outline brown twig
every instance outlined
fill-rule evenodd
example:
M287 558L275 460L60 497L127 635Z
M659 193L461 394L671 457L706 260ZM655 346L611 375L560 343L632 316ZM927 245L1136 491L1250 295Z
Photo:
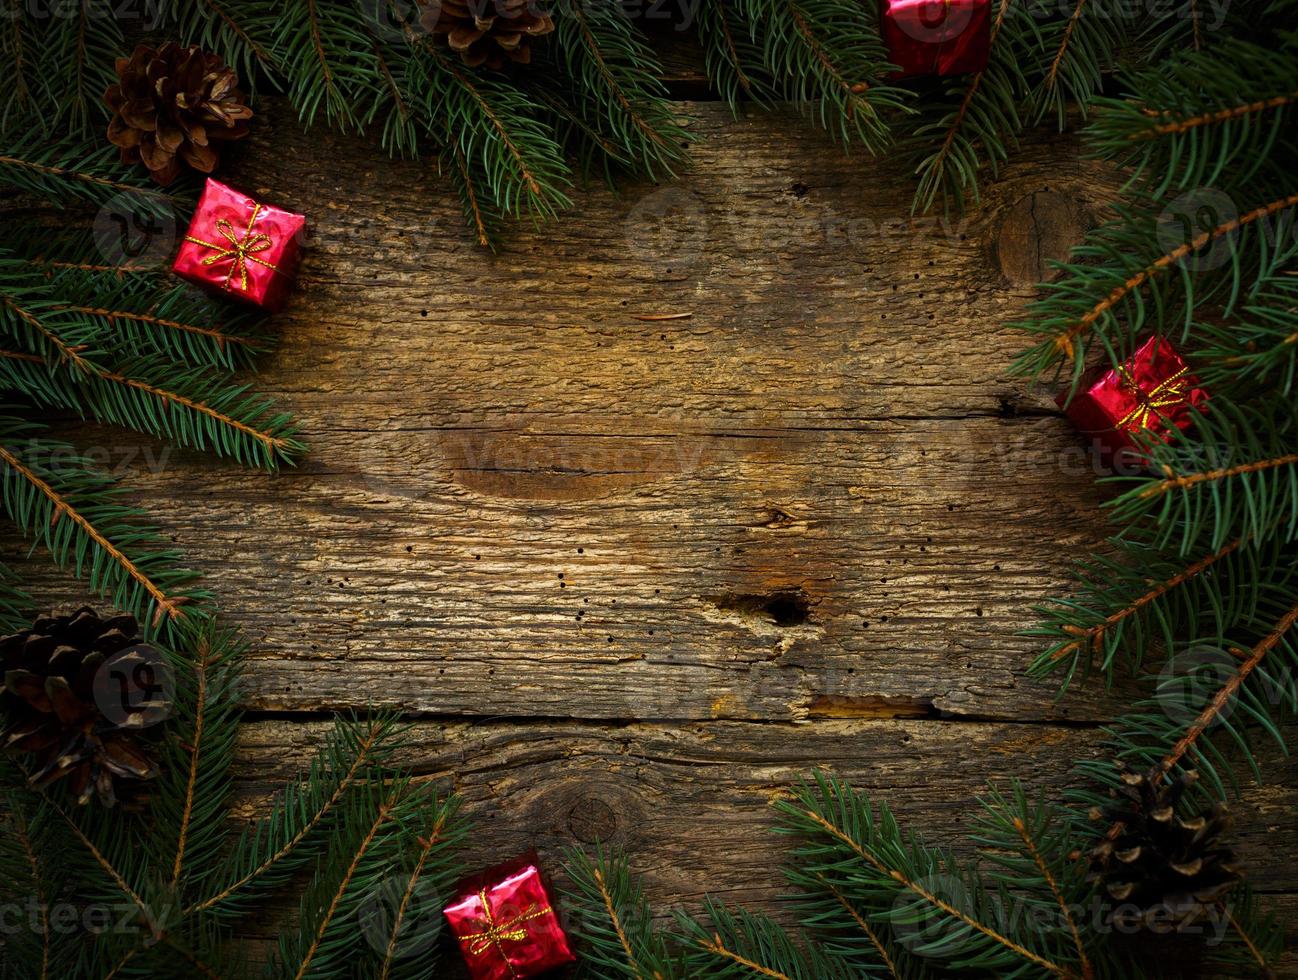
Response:
M1261 219L1298 204L1298 192L1257 208L1244 215L1223 223L1212 230L1204 232L1160 257L1110 292L1075 323L1055 338L1054 343L1057 350L1070 357L1074 354L1074 339L1087 330L1127 295L1204 245Z
M1218 469L1179 476L1167 475L1165 479L1149 485L1141 490L1139 495L1143 500L1159 496L1176 489L1181 489L1205 482L1213 482L1218 480L1280 467L1298 464L1298 454L1289 454L1284 456Z
M1110 628L1139 611L1150 603L1205 571L1238 549L1247 538L1241 537L1187 567L1180 572L1155 586L1129 605L1105 618L1102 622L1086 629L1068 628L1077 638L1051 654L1049 660L1055 662L1087 645L1092 647L1093 652L1098 652L1104 636Z
M207 669L209 665L210 650L208 640L204 637L200 642L194 664L197 677L197 687L194 712L195 716L194 729L190 747L189 769L173 867L172 886L177 886L180 881L189 828L192 816L201 747L203 738L207 697Z
M0 446L0 461L5 463L46 497L53 506L52 524L65 515L72 520L115 562L153 598L159 615L164 614L173 619L185 614L181 606L187 601L185 597L170 597L146 575L118 548L46 481L41 478L6 447Z
M1057 976L1071 978L1076 976L1069 968L1051 962L978 921L908 878L898 870L890 868L833 824L812 810L802 810L803 815L846 846L877 871L885 875L942 911L1012 952Z
M382 826L386 823L395 801L393 797L388 797L378 809L374 821L360 844L347 869L323 916L315 934L295 974L295 980L300 980L307 975L311 962L318 951L325 934L335 915L343 897L364 856L368 851Z
M357 775L369 760L369 755L377 740L377 730L372 724L357 752L352 764L327 801L296 834L279 849L255 868L208 899L194 904L185 910L185 915L211 908L262 874L294 849L337 804L356 779Z
M388 980L392 963L396 957L401 928L409 905L414 895L415 888L432 849L440 841L445 822L444 815L439 817L431 832L420 841L421 847L418 858L394 915L390 930L390 938L385 950L379 980Z

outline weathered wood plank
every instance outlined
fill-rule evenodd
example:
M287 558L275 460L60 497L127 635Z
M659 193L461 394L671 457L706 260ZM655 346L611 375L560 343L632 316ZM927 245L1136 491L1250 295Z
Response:
M1094 729L1039 725L890 720L823 720L807 726L722 722L676 725L634 724L616 728L568 723L502 724L422 723L414 727L404 758L422 776L461 794L475 829L464 858L471 869L536 845L551 868L558 865L564 848L601 841L626 848L660 911L678 904L696 908L704 894L769 910L778 909L784 883L776 872L787 843L772 833L771 802L815 767L823 767L890 805L905 825L934 842L964 850L978 810L974 800L990 781L1003 786L1016 777L1057 795L1074 759L1097 754L1101 734ZM1294 830L1298 764L1268 751L1265 766L1269 786L1247 788L1233 809L1242 860L1259 889L1292 898L1292 868L1274 858L1277 836ZM248 817L264 808L273 789L303 764L323 735L324 725L264 721L245 725L239 763L238 811Z
M256 641L248 692L251 707L294 710L384 703L419 712L613 718L763 718L948 714L1016 718L1109 715L1104 699L1082 696L1056 708L1050 688L1023 685L1020 671L1036 645L1014 635L1033 621L1029 604L1061 587L1068 562L1103 533L1089 462L1049 401L1004 374L1023 338L1001 326L1024 302L1043 255L1067 249L1108 186L1067 140L1029 146L983 208L957 224L902 218L910 181L899 166L852 159L791 119L685 106L701 136L697 171L676 185L581 193L580 213L537 231L520 227L497 257L475 250L458 228L451 196L426 165L386 161L370 148L316 130L304 136L275 109L230 179L312 215L315 237L295 304L278 321L284 342L257 380L301 417L314 454L298 472L267 478L177 454L130 473L171 536L193 546L228 612ZM37 563L23 568L49 602L75 595ZM140 442L106 433L100 443L114 458ZM647 322L633 315L690 311L691 319Z

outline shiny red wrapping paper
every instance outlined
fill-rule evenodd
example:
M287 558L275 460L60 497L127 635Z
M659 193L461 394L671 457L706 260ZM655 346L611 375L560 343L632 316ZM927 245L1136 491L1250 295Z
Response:
M304 216L263 204L209 177L172 267L177 275L207 288L272 311L279 309L285 301L297 265L305 227Z
M466 884L460 897L442 911L459 943L471 976L476 980L517 980L538 975L575 959L550 900L533 854L483 873Z
M899 69L892 78L935 75L942 76L983 71L987 64L990 46L990 0L881 0L880 18L881 32L888 51L888 57Z
M1170 425L1184 430L1191 422L1191 408L1202 405L1208 397L1179 354L1166 339L1151 336L1120 369L1102 369L1086 376L1082 387L1067 405L1065 391L1057 400L1077 427L1097 442L1103 454L1107 456L1137 448L1131 434L1146 431L1167 437Z

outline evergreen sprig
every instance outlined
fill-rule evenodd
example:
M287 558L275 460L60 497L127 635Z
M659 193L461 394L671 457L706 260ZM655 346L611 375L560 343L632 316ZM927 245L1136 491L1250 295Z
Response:
M596 846L593 853L573 848L565 854L565 869L572 884L564 893L567 902L582 913L574 919L573 935L583 944L583 962L590 975L605 980L634 980L647 977L675 978L686 976L683 954L656 925L641 883L631 874L625 855L619 851Z
M1282 34L1277 49L1230 37L1206 51L1183 51L1156 67L1135 72L1125 80L1131 91L1125 98L1097 100L1097 110L1086 135L1098 153L1130 168L1130 183L1140 182L1155 196L1196 187L1246 187L1261 169L1274 169L1277 151L1284 147L1292 154L1294 135L1290 123L1298 96L1298 35Z
M1028 670L1036 678L1061 673L1061 695L1077 679L1096 670L1110 683L1121 669L1138 677L1151 650L1170 650L1188 628L1203 643L1222 643L1230 631L1255 619L1263 584L1281 578L1294 563L1292 549L1271 537L1258 543L1243 535L1216 548L1201 549L1187 555L1169 554L1135 532L1110 540L1112 551L1091 556L1075 570L1076 593L1035 608L1043 621L1026 634L1049 641Z
M994 178L1001 164L1006 161L1024 127L1024 115L1020 108L1028 97L1028 83L1022 67L1036 34L1029 14L1013 0L998 0L989 34L989 60L986 68L966 78L958 77L944 85L944 98L926 99L910 139L915 172L919 180L911 211L927 212L940 196L950 210L963 211L969 197L976 203L982 171L987 170Z
M3 505L5 514L31 539L45 547L58 564L85 577L93 590L155 629L170 626L198 611L192 607L208 597L195 585L197 574L177 565L178 553L165 544L157 531L144 523L142 511L124 502L121 490L69 444L47 438L41 426L10 414L0 416L0 465L3 476Z
M845 0L733 0L748 24L752 42L762 51L762 69L774 82L781 97L801 106L812 120L846 146L859 146L871 153L880 153L893 142L889 116L910 111L911 93L883 78L890 62L868 7Z
M570 82L576 114L617 148L617 156L631 172L651 177L674 175L686 165L689 136L677 120L661 80L661 66L624 11L613 5L578 2L564 4L556 12L556 65Z
M1298 533L1298 403L1291 402L1253 407L1219 398L1194 415L1193 433L1178 432L1167 443L1155 439L1148 442L1149 473L1114 477L1107 480L1124 490L1108 504L1116 519L1126 524L1150 526L1154 547L1169 547L1182 557L1197 548L1219 550L1232 540L1293 542Z

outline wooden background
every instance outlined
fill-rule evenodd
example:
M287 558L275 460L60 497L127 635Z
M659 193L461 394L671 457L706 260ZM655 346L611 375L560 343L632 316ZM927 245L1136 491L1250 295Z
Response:
M1054 783L1100 742L1099 726L1127 705L1131 693L1079 688L1063 700L1023 674L1039 644L1017 634L1034 622L1031 604L1065 589L1067 565L1106 533L1091 463L1050 397L1005 372L1025 338L1005 327L1113 193L1112 175L1080 158L1076 142L1049 134L1031 141L964 219L908 219L912 185L900 164L848 157L789 113L739 115L705 98L678 104L699 140L692 174L665 184L576 190L576 207L556 225L516 227L494 257L469 243L453 194L432 165L392 161L367 142L299 128L284 105L262 102L262 121L225 174L232 184L309 215L314 236L292 304L275 322L282 340L255 382L298 416L313 453L293 472L260 475L111 431L79 432L134 484L252 642L237 807L252 816L312 753L335 710L394 705L415 721L414 767L462 794L477 828L467 861L478 866L535 845L552 868L562 847L603 840L627 847L660 911L704 896L773 907L781 887L767 802L818 765L889 801L909 825L940 842L960 842L987 782ZM1235 809L1249 873L1283 915L1295 912L1295 764L1270 757L1267 788L1247 788ZM8 534L3 548L49 605L79 602L85 593ZM688 60L675 76L677 93L701 94ZM637 316L690 312L689 319L642 321Z

